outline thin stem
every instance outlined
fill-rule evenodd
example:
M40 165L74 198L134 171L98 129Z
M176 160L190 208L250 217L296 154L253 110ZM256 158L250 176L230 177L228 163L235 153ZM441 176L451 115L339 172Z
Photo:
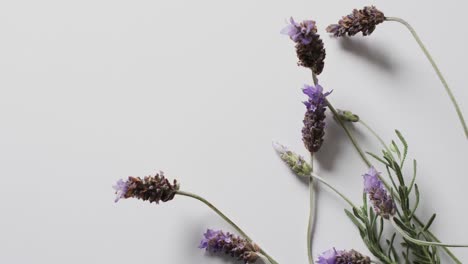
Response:
M309 214L307 233L307 248L309 264L313 264L314 262L312 250L312 244L314 227L315 215L315 208L316 200L315 195L314 182L312 177L309 177ZM313 172L313 165L314 157L312 153L311 156L311 166Z
M368 125L361 119L360 118L358 122L366 128L372 134L376 137L376 138L381 144L390 155L392 155L392 153L382 138Z
M411 242L419 245L428 246L432 246L451 247L468 247L468 245L448 244L446 244L438 242L430 242L417 239L415 239L410 236L401 228L398 225L392 217L391 222L393 226L403 237Z
M253 240L237 225L223 213L212 204L208 201L202 197L192 193L178 190L177 193L179 195L186 196L197 200L205 204L215 212L223 219L227 222L242 236L250 242L253 242ZM270 256L262 249L260 247L260 253L267 257L270 262L274 264L278 264L278 262L276 261Z
M334 187L332 185L322 178L314 173L311 173L310 177L311 177L321 182L331 189L337 194L353 208L358 208L352 201L343 194Z
M333 114L335 118L335 119L343 129L352 143L355 148L363 161L368 167L372 166L371 162L368 160L365 154L362 150L354 137L351 132L341 119L338 113L329 100L326 99L326 101L327 105Z
M463 115L454 95L453 94L448 84L437 65L429 52L417 34L414 28L406 21L400 18L394 17L386 17L386 21L391 21L398 22L406 26L424 53L434 69L437 75L444 87L457 113L465 133L465 135L468 139L468 128L463 116Z

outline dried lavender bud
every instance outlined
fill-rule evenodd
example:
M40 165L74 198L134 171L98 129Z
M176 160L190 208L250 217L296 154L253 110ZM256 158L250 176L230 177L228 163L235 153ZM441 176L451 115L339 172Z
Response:
M319 34L317 34L317 30L315 21L311 20L306 20L300 23L296 23L292 17L290 20L290 25L287 25L281 32L281 33L289 36L296 44L296 52L299 59L298 65L311 69L315 74L319 75L323 71L324 65L324 61L326 54L324 47L323 41L321 39Z
M337 109L338 115L341 120L347 122L358 122L360 120L358 115L354 114L350 111L343 110Z
M302 130L303 140L305 147L310 151L308 152L314 153L318 151L322 145L325 132L324 130L325 126L326 97L331 93L329 92L323 93L323 89L320 85L312 86L305 85L303 92L310 97L305 103L307 110L303 121L304 125Z
M382 182L378 177L380 173L376 171L374 167L369 168L369 172L363 175L364 179L364 191L368 194L373 206L376 213L386 219L389 219L389 217L394 215L396 211L396 206L392 198L388 195L387 191L384 187Z
M371 259L354 250L347 251L343 250L337 250L333 248L323 253L319 257L317 262L315 263L322 264L369 264L371 263Z
M329 25L326 30L330 33L337 37L341 37L346 35L353 36L360 32L365 36L370 35L375 29L377 25L385 21L385 15L374 6L367 6L360 10L354 9L352 13L344 17L336 24Z
M115 202L123 198L135 198L140 199L146 201L152 202L159 203L160 201L165 202L169 201L173 199L179 187L175 179L172 184L164 177L163 172L159 172L154 176L147 176L143 178L137 177L128 177L127 181L120 179L114 187L116 195Z
M257 261L260 248L255 244L250 242L243 238L234 235L230 233L224 233L222 230L216 231L208 229L200 243L199 248L207 250L213 252L223 252L232 256L247 263L253 263Z
M280 157L290 168L295 174L301 176L306 177L311 175L312 169L310 165L305 161L303 157L291 151L286 147L285 146L275 142L274 141L273 146L278 153Z

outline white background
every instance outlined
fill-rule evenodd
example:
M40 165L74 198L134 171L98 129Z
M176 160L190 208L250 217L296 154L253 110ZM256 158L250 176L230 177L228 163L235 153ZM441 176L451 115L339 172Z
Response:
M419 183L423 199L419 213L425 220L434 212L439 214L432 228L444 242L467 243L466 167L467 144L454 110L433 70L407 30L400 24L389 22L382 24L370 38L355 37L347 43L327 37L323 29L353 9L375 3L386 15L407 18L417 30L447 77L464 111L468 116L468 90L466 86L467 45L465 9L458 0L434 1L292 1L219 1L209 0L143 1L97 0L67 1L18 1L0 2L0 213L0 263L206 263L227 263L231 260L203 254L196 246L206 228L233 230L200 202L182 197L158 206L135 200L125 200L115 204L112 186L117 179L129 176L144 176L163 169L169 178L178 178L183 189L203 195L223 210L280 263L307 263L305 240L308 202L308 188L289 172L271 148L271 140L278 140L302 154L307 154L300 140L305 97L300 89L304 83L312 83L309 71L297 66L293 43L279 32L289 17L317 20L327 49L326 67L319 79L326 90L334 90L329 100L337 107L354 110L389 141L395 127L404 132L410 144L410 155L419 161ZM357 203L361 201L362 175L366 169L342 131L329 119L325 145L318 155L317 172L334 184ZM340 249L354 248L368 253L356 230L341 211L346 205L333 193L321 185L314 250L314 255L334 246ZM355 126L355 133L366 150L378 151L378 143L360 126ZM462 262L468 261L468 249L455 249Z

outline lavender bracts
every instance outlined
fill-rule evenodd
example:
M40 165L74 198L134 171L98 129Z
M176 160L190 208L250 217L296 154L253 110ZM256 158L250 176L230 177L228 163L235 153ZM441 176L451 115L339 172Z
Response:
M147 176L143 178L137 177L128 177L127 181L120 179L114 187L116 193L116 197L115 202L123 198L135 198L140 199L146 201L152 202L159 203L160 201L165 202L172 200L179 189L179 185L175 179L172 184L164 177L163 172L159 172L154 176Z
M314 153L318 151L322 145L325 132L324 130L325 126L326 97L331 93L329 92L323 93L323 89L320 85L312 86L305 85L303 91L309 98L304 103L307 109L303 122L304 126L302 130L303 141L307 149L312 153Z
M316 263L321 264L370 264L371 262L370 258L354 250L344 251L346 250L337 250L333 248L321 254L316 262Z
M388 195L387 191L383 185L382 181L378 177L380 173L376 171L374 167L369 168L369 172L363 175L364 179L364 191L368 194L371 201L374 207L375 212L379 215L386 219L389 219L389 217L394 215L396 211L396 206L392 198Z
M290 150L285 146L280 144L281 143L274 142L273 145L274 149L276 150L280 157L289 167L295 174L304 177L309 177L312 171L312 169L311 165L307 163L303 157L295 153Z
M237 259L242 260L246 263L253 263L257 261L259 257L258 254L260 252L260 248L255 244L250 242L243 238L234 235L228 232L226 233L220 230L216 231L208 229L200 243L199 248L204 249L208 251L215 252L223 252L237 258Z
M281 32L281 33L289 36L296 44L296 53L299 60L298 65L311 69L315 74L319 75L323 71L324 65L324 61L326 54L324 47L323 41L321 39L319 34L317 34L317 29L315 21L311 20L306 20L300 23L295 22L293 18L290 18L290 24L285 27Z
M344 17L336 24L329 25L326 30L330 33L337 37L341 37L346 35L353 36L360 32L365 36L370 35L375 29L377 25L385 21L385 15L374 6L367 6L360 10L354 9L352 13Z

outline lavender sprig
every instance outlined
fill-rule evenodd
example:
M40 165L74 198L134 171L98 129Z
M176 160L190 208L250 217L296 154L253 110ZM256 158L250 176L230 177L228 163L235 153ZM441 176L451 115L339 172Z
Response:
M430 53L416 32L416 30L404 19L396 17L387 17L379 10L374 6L367 6L360 10L354 9L352 13L344 17L336 24L329 25L326 30L334 36L336 37L353 36L360 32L362 32L364 36L370 35L375 29L377 25L386 21L390 21L397 22L403 25L408 29L430 63L443 86L457 114L466 138L468 139L468 126L465 120L461 109L454 95L441 71Z
M150 203L154 202L158 204L160 201L165 202L172 200L179 189L179 185L175 179L172 184L164 176L164 172L160 172L153 176L147 176L143 178L130 176L126 181L120 179L113 188L115 189L116 197L115 202L118 202L120 199L135 198L150 202Z
M256 244L245 239L235 235L228 232L226 233L220 230L216 231L208 229L200 243L199 248L216 253L217 252L223 252L234 257L247 263L255 263L259 259L260 249Z
M324 252L318 257L317 264L371 264L371 259L367 256L365 256L355 250L348 250L350 251L342 250L337 250L334 248Z

